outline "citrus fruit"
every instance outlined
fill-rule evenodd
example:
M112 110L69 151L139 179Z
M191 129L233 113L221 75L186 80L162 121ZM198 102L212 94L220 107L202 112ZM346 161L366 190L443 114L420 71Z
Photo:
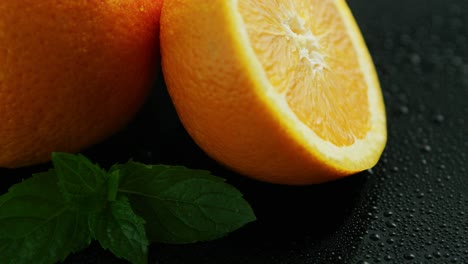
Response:
M47 161L52 151L76 152L103 139L124 126L143 103L153 81L159 48L159 18L162 0L75 0L71 1L61 0L15 0L13 1L0 1L0 167L19 167Z
M344 0L212 0L175 0L165 2L161 16L161 48L163 71L167 87L181 121L195 142L208 154L221 163L242 174L267 182L286 184L310 184L332 180L370 168L376 164L386 144L386 121L384 105L376 72L364 40L348 7Z

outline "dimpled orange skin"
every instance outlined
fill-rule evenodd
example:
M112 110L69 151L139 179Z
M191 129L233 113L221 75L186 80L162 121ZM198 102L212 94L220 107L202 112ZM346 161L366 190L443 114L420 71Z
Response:
M159 18L162 1L158 0L20 0L0 1L0 167L15 168L40 163L49 160L51 151L77 152L104 139L124 126L142 105L151 86L158 59Z

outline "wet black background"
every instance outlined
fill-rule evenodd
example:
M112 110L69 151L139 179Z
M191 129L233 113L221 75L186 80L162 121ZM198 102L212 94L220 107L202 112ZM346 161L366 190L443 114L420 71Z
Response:
M179 246L155 244L151 246L150 263L166 264L205 263L249 264L356 263L468 263L468 126L466 117L468 113L468 1L464 0L392 0L348 0L349 4L368 44L379 74L387 108L389 137L387 146L380 162L373 169L336 182L313 186L301 187L276 186L247 179L223 168L204 154L190 139L179 122L162 82L158 83L148 103L128 128L101 144L84 152L95 161L105 166L117 162L123 162L132 157L136 160L151 163L181 164L191 167L211 170L214 174L224 177L243 192L257 214L258 220L223 239L211 242ZM67 259L66 264L124 263L101 249L98 244L93 244L90 248ZM1 177L0 184L4 192L8 185L30 174L48 168L48 164L31 168L12 170L0 170Z

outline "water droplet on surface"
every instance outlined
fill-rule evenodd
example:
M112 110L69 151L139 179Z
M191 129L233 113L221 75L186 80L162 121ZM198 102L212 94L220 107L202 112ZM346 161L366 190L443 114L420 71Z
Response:
M386 211L386 213L385 211L383 215L386 217L390 217L394 214L393 213L392 211Z
M409 113L409 108L405 105L401 106L400 106L398 110L400 114L405 114L405 115Z
M415 259L416 256L412 253L408 253L404 255L404 258L407 260L411 260Z
M367 261L362 260L362 261L357 262L357 264L371 264Z
M431 152L432 149L430 145L424 145L423 147L422 145L422 150L425 152Z
M415 65L419 65L421 62L421 57L416 53L412 53L414 54L411 54L410 58L412 63Z
M372 234L368 237L372 240L375 241L381 240L380 239L380 235L378 234L374 234L376 233Z

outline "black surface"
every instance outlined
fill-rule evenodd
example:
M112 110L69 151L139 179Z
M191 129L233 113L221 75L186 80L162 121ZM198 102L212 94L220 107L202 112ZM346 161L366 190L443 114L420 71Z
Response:
M467 173L468 131L468 1L414 0L407 1L399 0L348 0L350 6L361 28L375 62L380 78L387 108L389 137L387 147L381 160L372 170L336 182L313 186L301 187L276 186L249 180L223 168L209 158L193 143L180 124L162 84L158 84L149 102L128 128L107 141L85 152L102 165L125 161L132 157L136 160L153 163L181 164L194 168L208 169L225 178L243 192L256 212L258 220L223 239L211 242L180 246L156 245L151 246L150 263L167 264L197 263L211 264L226 263L230 264L251 263L285 264L320 263L468 263L468 177ZM65 260L65 264L124 263L94 244L88 249ZM47 168L48 164L32 168L1 171L0 183L4 192L8 184L32 173Z

